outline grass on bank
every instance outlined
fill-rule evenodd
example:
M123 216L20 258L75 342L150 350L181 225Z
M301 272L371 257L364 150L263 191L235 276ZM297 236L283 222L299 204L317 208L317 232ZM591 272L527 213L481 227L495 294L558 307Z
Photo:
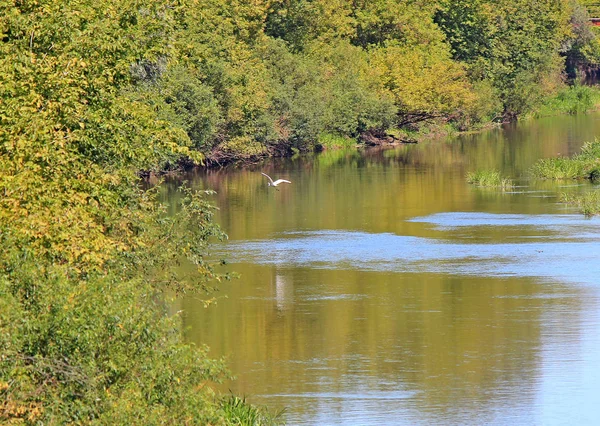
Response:
M482 187L496 187L500 188L504 190L512 188L514 186L512 180L507 178L502 177L498 171L488 170L479 170L481 171L471 172L467 173L467 182L474 185Z
M538 160L533 166L531 170L533 176L538 178L558 180L563 179L572 179L583 178L585 174L586 165L582 162L567 158L561 157L559 158L550 158Z
M252 405L246 401L246 397L242 398L231 394L228 398L224 398L221 403L221 407L229 424L236 425L273 425L280 424L282 421L283 410L274 414L269 413L265 408Z

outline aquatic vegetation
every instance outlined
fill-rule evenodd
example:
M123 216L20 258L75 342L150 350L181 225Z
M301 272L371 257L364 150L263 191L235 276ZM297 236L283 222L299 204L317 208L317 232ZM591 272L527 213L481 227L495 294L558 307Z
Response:
M597 180L600 176L600 139L595 139L594 141L586 142L579 153L571 158L560 157L558 158L540 159L531 167L531 173L534 177L546 179L584 179Z
M590 216L591 215L596 215L600 214L600 190L593 190L582 194L569 194L565 193L561 194L560 199L563 202L572 205L577 206L583 214Z
M596 138L594 141L586 142L581 149L580 153L569 158L542 159L536 162L531 170L533 176L546 179L588 179L596 183L600 178L600 140ZM561 201L571 205L577 206L584 215L593 215L600 214L600 191L593 190L583 194L570 194L564 193L560 195Z
M582 146L581 151L575 158L581 160L596 160L600 159L600 139L594 139L596 140L587 142Z
M560 157L558 158L554 158L540 159L532 166L531 171L532 175L535 177L547 179L574 179L584 177L584 164L579 161L575 161L569 158Z
M490 170L479 170L481 171L471 172L467 173L467 182L474 185L484 187L498 187L503 189L503 190L512 188L514 186L512 180L507 178L502 177L499 172Z

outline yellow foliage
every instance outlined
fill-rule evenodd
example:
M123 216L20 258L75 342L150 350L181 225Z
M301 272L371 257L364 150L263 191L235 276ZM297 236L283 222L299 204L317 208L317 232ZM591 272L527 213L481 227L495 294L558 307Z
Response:
M44 410L40 403L35 402L25 403L14 402L9 399L0 402L0 421L4 422L5 420L9 424L22 424L25 420L30 423L36 422L42 415Z
M402 111L409 112L422 112L433 115L442 115L469 108L475 103L477 98L467 78L466 72L461 65L451 60L449 53L443 46L430 46L426 49L412 46L391 45L375 50L372 55L371 62L374 68L378 70L379 75L385 86L394 96L396 102Z

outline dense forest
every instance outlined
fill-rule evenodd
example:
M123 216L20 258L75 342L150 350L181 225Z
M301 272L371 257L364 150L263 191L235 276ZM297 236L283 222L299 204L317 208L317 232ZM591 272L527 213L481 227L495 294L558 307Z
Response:
M0 421L18 424L98 423L105 424L269 423L269 415L237 398L215 395L209 384L228 376L223 362L182 341L177 316L167 316L166 295L174 291L209 294L223 276L206 259L209 239L225 237L212 220L212 209L202 194L186 190L178 215L168 215L153 192L140 189L140 171L163 169L181 161L210 164L309 150L344 139L377 140L435 124L465 130L514 119L533 110L586 68L597 64L600 50L585 9L574 0L439 0L76 0L0 0L0 346ZM179 276L177 267L182 261L194 264L199 272L194 276Z

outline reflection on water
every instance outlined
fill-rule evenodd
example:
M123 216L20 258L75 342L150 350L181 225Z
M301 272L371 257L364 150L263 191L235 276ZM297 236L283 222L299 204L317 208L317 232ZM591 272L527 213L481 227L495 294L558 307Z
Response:
M241 278L222 285L218 306L206 309L194 298L181 299L189 340L210 345L213 356L226 356L237 379L223 387L275 410L285 407L288 424L465 424L600 424L600 392L600 218L587 219L558 202L557 192L597 190L587 183L533 181L527 175L528 168L537 158L574 153L600 130L598 115L539 121L451 141L441 141L361 153L335 151L313 158L273 162L254 169L219 171L189 178L196 187L216 189L217 219L231 239L215 248L215 255L226 258ZM518 186L510 193L472 187L465 182L465 172L492 167L517 180ZM293 181L279 192L266 187L260 170Z
M275 278L275 298L277 302L277 309L282 311L293 303L293 287L289 281L283 275L277 274Z

